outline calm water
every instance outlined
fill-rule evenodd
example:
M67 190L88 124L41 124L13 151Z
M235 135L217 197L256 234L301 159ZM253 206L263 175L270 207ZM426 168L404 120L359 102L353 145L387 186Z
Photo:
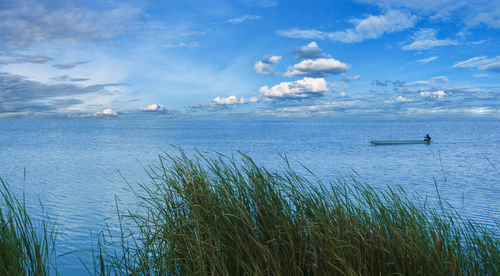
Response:
M292 162L300 162L313 171L322 179L331 179L357 171L367 183L381 187L398 184L431 200L437 198L433 179L437 181L441 195L464 215L486 225L491 225L500 218L500 121L429 121L421 122L399 121L344 122L330 121L189 121L148 119L136 120L111 119L107 120L0 120L0 177L8 181L16 194L21 195L24 188L30 210L39 215L38 197L42 200L47 211L57 218L59 228L58 253L91 248L91 234L104 228L104 219L115 215L115 195L121 206L132 207L135 200L124 189L126 185L119 172L130 182L148 182L145 170L149 164L157 164L157 156L161 151L174 152L170 145L177 145L186 148L229 153L240 150L248 154L261 164L278 169L282 166L278 153L286 154ZM421 139L426 132L431 134L434 143L427 145L372 146L368 142L374 139ZM77 258L87 258L85 253L62 256L58 264L63 275L86 274Z

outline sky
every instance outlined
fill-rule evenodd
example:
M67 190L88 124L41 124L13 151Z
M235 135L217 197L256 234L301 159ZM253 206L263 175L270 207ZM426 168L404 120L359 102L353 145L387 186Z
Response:
M262 0L94 1L64 1L0 0L0 118L92 117L162 116L176 118L412 118L435 116L453 118L471 117L500 118L500 1L424 0L290 1Z

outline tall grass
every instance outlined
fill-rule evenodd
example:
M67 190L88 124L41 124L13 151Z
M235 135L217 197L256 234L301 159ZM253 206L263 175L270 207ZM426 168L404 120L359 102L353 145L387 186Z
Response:
M140 210L119 212L120 235L114 238L111 231L102 232L94 251L94 261L88 272L98 275L173 275L181 274L223 275L321 275L326 274L349 275L498 275L500 271L500 241L497 234L460 217L454 210L441 201L435 208L397 188L377 190L358 181L356 177L337 180L331 183L313 182L292 170L285 159L286 168L281 172L270 171L258 165L248 156L240 154L237 159L219 154L195 154L189 157L181 151L179 155L165 155L160 157L160 165L151 169L151 183L139 186L134 192L139 202Z
M57 269L55 266L55 248L54 244L56 239L55 223L52 225L48 219L43 219L39 221L33 221L28 213L26 209L24 198L21 202L10 191L8 184L0 178L1 185L0 190L0 275L49 275L57 274ZM40 202L40 204L43 213L43 207Z

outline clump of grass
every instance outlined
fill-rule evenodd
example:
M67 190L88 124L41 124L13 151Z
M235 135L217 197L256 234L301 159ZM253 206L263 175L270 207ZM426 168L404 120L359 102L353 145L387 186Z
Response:
M327 274L350 275L498 275L500 267L500 242L496 234L471 222L462 220L458 214L441 202L439 208L432 208L421 201L409 196L400 188L390 188L378 191L352 178L338 179L332 183L313 182L293 171L286 160L287 169L281 173L268 170L259 166L248 156L241 154L239 160L218 154L195 154L189 157L181 151L178 156L166 155L160 157L160 166L151 169L151 185L142 185L135 191L141 210L122 213L119 217L121 236L116 239L103 232L95 249L93 273L103 275L175 275L179 274L224 275L322 275Z
M24 200L20 201L10 191L7 183L0 179L1 184L0 193L0 275L49 275L57 272L55 265L55 245L56 235L55 224L51 225L48 220L43 219L37 223L32 220L27 212Z

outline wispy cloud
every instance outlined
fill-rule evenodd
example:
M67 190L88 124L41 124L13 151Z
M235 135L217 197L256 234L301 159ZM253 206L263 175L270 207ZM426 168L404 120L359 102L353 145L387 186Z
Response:
M400 95L401 96L399 96L392 100L387 100L383 102L385 103L404 103L411 102L415 101L412 99L410 99Z
M0 113L8 113L12 115L22 112L33 114L43 112L56 112L76 105L83 104L82 100L73 98L76 96L83 96L91 93L102 92L107 87L115 84L106 84L86 86L79 86L71 84L46 84L28 80L21 76L8 74L4 73L0 73L0 87L7 87L10 89L0 89Z
M164 44L163 47L168 48L196 48L200 47L199 42L195 41L194 42L190 42L186 43L187 42L172 43L168 44Z
M413 41L409 44L403 46L402 49L405 50L426 50L432 48L441 46L458 45L458 42L448 39L437 39L436 34L437 36L437 31L433 29L429 28L419 29L413 36L412 39Z
M458 62L451 67L456 68L477 68L481 70L486 70L496 72L500 72L500 56L495 57L491 58L487 58L486 56L477 56L479 57L474 57L467 60Z
M341 80L346 83L348 83L352 81L361 79L361 76L360 75L356 75L354 76L342 76Z
M431 57L430 57L418 60L419 63L426 64L435 60L439 58L437 56L433 56Z
M367 39L376 39L386 34L400 31L408 29L414 26L417 21L417 17L407 12L398 10L388 10L385 14L379 15L370 15L363 19L353 19L350 21L355 27L346 30L333 32L324 32L312 29L306 30L297 29L279 30L278 33L283 36L294 38L319 39L328 39L348 43L353 43L360 42Z
M79 82L91 80L89 78L79 77L71 77L67 75L62 75L57 77L52 78L52 80L60 81L64 81Z
M22 63L35 63L40 64L45 63L52 60L52 58L44 56L38 55L19 55L13 54L15 55L10 55L3 57L5 58L0 59L0 66L1 64Z
M69 63L63 64L54 64L53 67L57 68L62 70L71 69L84 64L89 63L89 61L78 61L76 62Z
M139 19L143 16L143 12L137 8L125 5L121 5L114 8L98 12L94 10L76 7L49 5L38 1L21 0L12 2L7 5L2 5L2 10L0 13L0 32L6 44L0 45L8 48L15 49L34 43L49 41L88 41L94 39L110 38L117 35L122 34L131 29L133 24L139 23Z
M380 0L357 0L357 1L371 4L379 6L385 9L408 9L420 15L427 16L434 21L439 20L446 21L453 17L455 19L461 20L463 24L469 27L472 27L484 24L484 25L495 28L500 28L500 2L496 1L466 1L446 0L424 1L412 1L390 0L378 1Z
M243 16L229 19L227 22L234 24L238 24L248 20L256 20L261 19L261 16L257 15L245 15Z

